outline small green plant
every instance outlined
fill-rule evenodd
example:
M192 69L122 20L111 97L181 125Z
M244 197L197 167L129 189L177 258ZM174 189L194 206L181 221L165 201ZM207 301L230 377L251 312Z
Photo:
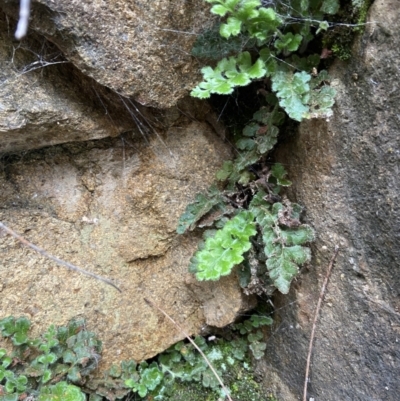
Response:
M216 280L232 271L234 267L240 265L237 270L240 282L246 293L271 293L274 287L284 294L288 293L291 283L299 271L299 267L310 260L310 250L305 245L315 239L312 228L300 222L301 208L280 195L281 189L291 185L281 164L270 165L265 162L278 140L279 128L288 118L299 122L306 118L326 118L332 115L335 94L335 90L328 85L330 78L325 70L317 71L320 60L319 54L303 55L310 41L317 35L330 29L332 25L324 19L326 15L332 16L339 13L339 0L290 0L267 5L259 0L205 0L212 5L211 12L222 19L219 29L220 39L217 47L210 46L210 50L221 55L221 47L226 44L229 55L219 60L215 67L207 66L202 69L204 79L191 93L194 97L207 98L212 94L231 94L237 86L245 86L255 80L262 80L259 91L265 98L265 105L255 112L252 119L236 137L237 157L233 160L225 161L216 178L225 184L220 191L215 185L205 194L198 194L194 203L189 205L179 221L177 232L181 234L197 227L209 227L214 225L214 229L205 231L204 240L190 262L189 270L200 280ZM203 34L195 45L204 48L207 35ZM248 39L237 47L239 37ZM354 0L358 8L362 1ZM209 37L215 37L215 27ZM208 55L208 59L218 58ZM235 49L241 50L232 55Z
M150 362L123 361L118 365L113 365L102 377L92 378L88 376L97 366L101 350L101 344L92 333L85 330L84 320L71 321L67 327L56 327L52 325L42 336L32 339L28 337L30 322L25 318L8 317L0 320L0 331L4 337L11 339L15 348L12 354L8 356L5 349L0 349L0 401L16 401L31 398L40 401L83 401L87 399L85 392L90 394L89 401L100 401L104 399L111 401L121 399L133 393L142 399L167 400L183 388L195 384L201 386L200 394L204 394L205 389L215 395L215 399L223 395L219 384L206 362L191 343L181 341L168 349ZM249 319L231 326L230 341L219 339L209 343L202 337L196 337L194 341L198 345L221 376L225 376L234 393L239 393L242 382L231 372L244 369L248 371L250 353L256 358L260 358L265 349L261 327L272 324L272 318L254 315ZM246 395L238 399L247 400ZM242 383L246 387L250 383Z
M241 211L233 218L225 223L222 229L216 231L214 235L207 238L204 245L204 248L199 250L191 261L189 270L196 273L197 280L217 280L222 276L230 274L233 267L241 263L244 259L243 254L248 251L251 247L250 237L256 234L254 221L254 217L250 211Z
M322 18L326 14L336 14L339 9L339 0L288 1L287 6L263 7L261 0L205 0L212 4L211 12L225 19L220 25L219 32L230 53L234 47L230 43L237 43L237 37L244 37L249 39L257 51L256 52L242 51L229 57L223 57L214 68L207 66L202 68L203 80L197 87L192 90L191 95L202 99L209 98L212 93L221 94L231 94L235 87L248 85L251 81L267 77L272 81L271 89L277 96L280 105L293 120L300 121L305 118L328 117L332 114L332 107L334 103L335 90L327 85L329 78L325 71L320 72L321 76L310 71L313 67L315 72L320 60L314 57L315 63L311 68L302 69L300 65L293 64L287 58L309 42L313 37L312 28L317 26L316 34L329 28L329 23ZM204 43L205 33L195 45L196 50L200 43ZM293 18L304 23L288 24Z
M29 320L23 317L16 319L11 316L0 320L0 330L3 337L10 338L14 347L13 353L9 357L4 349L0 349L0 384L3 394L1 399L5 401L17 400L31 396L38 397L38 400L84 400L85 396L78 387L71 384L83 384L87 376L97 365L101 344L92 333L85 330L83 320L72 321L67 327L56 328L52 325L41 337L32 339L27 336L30 326Z
M241 323L236 324L232 325L233 330L238 331L242 336L247 335L248 346L253 355L255 359L261 359L264 355L266 347L266 342L261 341L264 336L260 328L266 325L270 325L273 323L272 318L265 316L256 315L256 314L251 316L251 318Z
M235 216L230 219L222 213L215 213L212 208L202 208L202 203L208 203L207 197L202 198L196 197L196 208L209 211L205 218L214 222L219 229L205 231L205 241L199 244L199 248L190 261L189 271L196 274L197 280L218 280L221 276L229 274L235 265L240 265L244 260L247 252L257 254L256 262L257 270L252 272L249 263L243 263L239 275L241 279L241 285L246 288L250 283L252 276L263 272L264 289L272 285L284 294L288 293L292 281L298 273L300 266L310 260L310 250L303 245L314 240L314 230L309 226L300 222L300 217L302 209L298 204L292 204L288 199L279 197L279 193L282 187L288 186L292 183L286 178L286 172L281 164L277 163L270 168L256 173L256 179L247 176L246 180L242 179L247 185L241 185L241 193L232 193L231 189L221 192L220 201L224 199L229 202L235 197L237 209L232 207L228 212ZM243 177L243 171L246 166L240 165L241 160L225 163L218 176L235 181L239 177ZM192 221L187 219L188 213L185 213L185 226L194 227L200 216L196 214L192 215ZM239 198L243 193L246 198L245 202ZM217 204L220 211L223 206ZM187 208L191 209L192 205Z
M38 401L85 401L86 397L82 391L76 386L70 384L64 381L62 381L54 385L48 386L43 388L38 397Z

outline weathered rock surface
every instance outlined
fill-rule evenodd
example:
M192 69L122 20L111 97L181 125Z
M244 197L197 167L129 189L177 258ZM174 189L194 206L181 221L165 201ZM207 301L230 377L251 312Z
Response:
M277 159L286 164L293 184L292 195L307 208L307 219L316 229L318 238L314 246L314 258L310 268L293 287L289 297L278 297L275 301L277 311L275 331L268 341L266 361L262 367L266 385L274 389L286 401L302 399L309 340L317 300L335 244L340 246L340 252L332 274L316 332L316 339L313 351L308 397L322 401L398 401L400 392L400 291L400 185L399 176L400 146L399 87L400 11L397 1L376 0L371 8L369 20L378 22L369 26L354 48L353 57L348 63L337 63L331 73L336 79L338 93L334 117L329 122L313 121L302 123L297 136L283 145L277 155Z
M72 65L65 60L60 50L45 39L31 33L27 39L20 43L13 40L13 34L6 16L0 12L0 153L7 153L38 148L61 143L94 139L112 136L135 128L135 124L118 96L103 88L91 79L82 77Z
M192 89L198 79L198 65L189 54L196 34L209 22L209 13L204 12L210 7L203 1L170 0L142 1L102 1L82 0L78 1L62 0L37 0L32 2L31 22L30 27L57 45L67 59L73 63L83 74L91 77L99 83L126 97L133 98L142 104L165 108L172 106ZM0 7L17 21L19 2L1 1Z
M178 120L179 127L171 127L165 135L147 137L148 145L141 136L125 135L117 138L62 145L33 152L4 161L0 171L0 220L48 252L81 267L114 280L123 290L122 295L110 286L57 266L2 233L0 239L1 317L25 315L32 319L35 334L52 324L60 325L77 316L86 317L89 330L96 331L104 344L104 367L122 360L132 359L141 360L155 355L184 337L169 321L145 303L144 297L151 299L184 326L189 333L199 333L205 324L224 325L230 322L242 308L250 306L242 295L236 279L233 275L222 280L217 290L214 285L201 284L208 296L205 302L207 313L203 311L203 302L188 284L187 264L199 240L198 235L177 236L175 230L179 216L196 192L208 187L223 159L230 157L227 147L207 124L193 122L185 117ZM211 314L226 303L230 304L228 319L222 314Z

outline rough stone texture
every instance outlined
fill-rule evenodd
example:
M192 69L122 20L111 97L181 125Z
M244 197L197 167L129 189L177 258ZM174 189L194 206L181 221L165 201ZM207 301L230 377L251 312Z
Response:
M257 300L255 296L248 297L243 295L237 296L241 292L239 283L239 279L233 271L229 276L214 282L200 282L192 275L188 275L186 282L189 287L194 293L196 299L202 304L205 320L207 325L220 328L224 327L235 321L240 313L254 308L257 304Z
M186 284L188 280L187 265L199 239L199 234L178 236L175 231L179 216L196 192L208 187L223 159L230 158L228 148L207 124L194 122L183 116L177 121L178 127L173 127L163 136L152 135L145 142L141 136L126 135L116 138L55 146L4 160L0 170L0 220L48 252L81 267L114 280L123 290L122 295L109 285L65 269L22 246L14 239L2 233L0 237L1 317L26 315L33 321L34 333L42 332L49 324L65 324L73 317L79 316L87 318L89 329L95 331L104 343L103 367L122 360L132 359L140 360L151 357L184 337L168 320L144 303L143 297L151 299L184 326L189 333L199 333L207 322L220 326L229 323L243 307L250 305L243 297L234 275L225 278L216 291L214 284L201 284L208 295L206 302L207 313L203 312L202 299L197 299L193 290ZM212 309L216 310L227 302L230 306L228 321L224 315L212 316Z
M98 1L86 0L37 0L32 2L32 18L30 27L57 45L67 58L85 74L91 77L101 84L127 97L132 97L142 104L164 108L172 106L194 87L199 78L197 64L189 54L197 32L210 23L209 5L203 1L169 0L138 1L102 0ZM8 14L17 19L19 2L3 0L0 5Z
M100 138L119 134L135 127L135 123L122 105L119 97L102 88L91 79L82 77L70 63L67 64L59 49L45 39L32 33L21 44L13 40L12 30L6 16L0 12L0 153L14 152L62 143ZM119 105L119 111L114 105Z
M278 297L274 302L278 311L273 335L269 338L265 362L261 367L267 387L274 388L285 401L302 399L307 354L312 322L321 286L335 245L342 247L333 271L317 328L312 360L308 397L323 401L398 401L400 392L400 292L400 240L399 181L400 139L399 90L400 9L396 0L376 0L372 7L369 20L378 22L369 26L354 48L353 57L348 63L337 62L331 73L336 79L338 93L334 117L330 122L314 121L302 123L298 134L280 147L276 158L286 164L293 184L292 195L307 208L307 221L314 226L318 234L310 267L294 285L289 297Z

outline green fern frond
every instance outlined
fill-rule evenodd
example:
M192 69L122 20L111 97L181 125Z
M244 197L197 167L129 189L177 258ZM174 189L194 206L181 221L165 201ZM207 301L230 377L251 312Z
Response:
M195 227L197 222L215 206L222 203L222 195L220 191L214 186L212 186L205 195L201 193L196 195L195 201L187 206L185 212L181 216L179 220L178 226L176 230L178 234L182 234L189 229L189 230L193 230Z
M289 291L290 284L297 274L299 270L299 266L310 260L310 250L302 245L314 240L314 232L310 226L300 224L293 228L283 227L280 221L282 215L289 214L287 221L295 221L298 217L298 205L291 205L286 206L278 202L272 205L264 200L266 194L260 190L253 199L250 205L250 209L254 214L256 222L260 226L262 234L262 240L264 244L264 253L267 258L266 265L271 279L278 290L285 294Z
M224 58L218 63L215 69L209 67L205 67L201 69L203 75L204 81L200 83L197 87L192 90L191 96L201 98L208 98L212 93L223 94L231 94L236 86L245 86L249 84L251 80L263 77L266 72L264 64L260 58L253 65L249 52L242 52L236 57Z
M248 251L251 247L250 237L256 234L254 221L254 217L250 211L242 211L226 223L223 228L217 231L214 236L207 239L202 250L199 250L192 259L191 271L195 270L197 280L217 280L221 277L229 274L234 266L240 264L244 259L243 254Z
M304 103L304 96L310 92L309 82L311 79L311 75L303 71L294 74L291 72L279 71L271 77L272 81L272 88L276 93L278 97L280 106L284 108L289 117L297 121L301 121L309 109Z

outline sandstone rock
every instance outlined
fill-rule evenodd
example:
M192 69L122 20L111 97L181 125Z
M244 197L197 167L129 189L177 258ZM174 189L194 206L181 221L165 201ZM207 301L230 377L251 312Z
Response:
M1 12L0 20L0 152L14 152L67 142L94 139L115 135L132 129L137 126L121 103L118 96L107 91L91 79L82 77L72 65L66 61L59 49L46 40L32 33L21 43L16 42L13 38L7 18ZM118 111L114 105L120 105Z
M0 274L2 278L0 316L25 315L33 321L34 333L42 332L50 324L65 324L72 318L78 316L87 318L88 329L95 331L104 344L103 368L126 359L142 360L153 356L184 337L171 323L145 303L144 297L149 298L173 317L191 334L198 334L207 321L218 326L230 323L247 303L237 285L230 284L225 291L208 290L207 302L216 305L231 305L228 318L218 314L211 320L212 310L203 311L202 299L198 300L186 283L188 261L197 246L199 234L179 236L175 233L178 218L195 193L208 187L223 160L230 157L228 148L205 123L192 122L185 117L179 120L179 127L171 127L166 134L149 136L147 145L141 136L126 135L116 138L55 146L5 160L0 171L0 220L50 253L79 266L114 280L123 290L122 295L110 286L57 266L2 233L0 239ZM202 284L205 292L208 284Z
M83 0L79 1L59 0L37 0L32 2L31 22L30 27L57 45L67 59L73 63L84 75L88 75L101 84L126 97L133 98L143 104L166 108L174 105L194 87L199 78L197 64L190 55L191 48L197 32L210 24L209 5L202 1L171 0L143 1L101 1ZM16 19L18 14L18 3L1 2L0 7Z
M314 258L309 268L293 287L289 297L278 297L274 302L277 308L276 325L270 338L262 371L268 388L279 380L283 383L281 396L287 401L301 399L302 394L310 333L320 289L335 245L340 245L340 253L332 274L316 331L316 339L313 351L308 397L318 400L329 401L382 400L397 401L400 393L399 371L400 349L398 344L400 331L400 259L399 164L400 156L399 81L400 75L398 65L400 42L397 33L400 27L400 10L396 1L375 0L368 21L374 21L355 45L352 59L347 63L336 62L332 72L338 92L334 116L329 122L311 121L302 123L297 136L281 146L276 159L286 164L293 185L291 196L306 207L308 222L315 227L318 237L313 249Z

